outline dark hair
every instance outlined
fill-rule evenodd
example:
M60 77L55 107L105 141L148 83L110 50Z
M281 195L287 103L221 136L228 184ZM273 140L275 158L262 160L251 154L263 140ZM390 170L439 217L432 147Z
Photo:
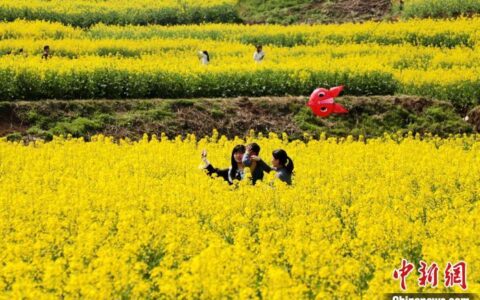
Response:
M207 56L207 60L209 63L210 59L209 56L208 51L204 50L203 53Z
M252 143L248 145L250 146L252 151L256 153L258 156L260 152L260 146L256 143Z
M286 151L282 149L279 149L272 152L272 156L280 162L280 165L286 168L287 172L291 174L293 172L294 166L293 160L287 155Z
M246 149L244 145L237 145L233 148L231 156L231 165L230 176L232 179L235 178L236 170L237 172L238 167L237 163L234 157L234 154L239 152L244 153L246 152Z
M45 50L49 50L51 48L47 45L45 45L43 49Z

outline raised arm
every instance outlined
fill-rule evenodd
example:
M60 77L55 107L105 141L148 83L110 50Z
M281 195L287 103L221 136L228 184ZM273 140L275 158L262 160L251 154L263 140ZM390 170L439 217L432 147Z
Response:
M205 164L206 165L204 169L207 170L207 174L211 177L214 173L215 174L219 177L221 177L226 181L230 183L229 176L230 169L229 168L225 169L219 169L212 166L212 165L207 158L207 151L203 150L201 155L202 159Z
M207 174L210 176L214 175L215 173L218 177L222 177L224 180L229 181L229 177L228 175L229 169L220 169L213 167L210 163L205 169L207 170Z
M260 165L263 170L268 173L269 173L274 169L271 167L262 160L261 159L257 162L257 166Z

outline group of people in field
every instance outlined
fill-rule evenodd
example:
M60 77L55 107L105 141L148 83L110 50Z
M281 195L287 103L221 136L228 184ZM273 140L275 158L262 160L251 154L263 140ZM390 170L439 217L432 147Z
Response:
M253 55L253 58L255 62L262 62L265 57L265 53L263 50L263 46L261 45L257 45L256 50ZM202 64L207 65L209 64L210 60L210 56L207 50L203 50L198 52L199 57ZM43 49L42 55L42 59L47 59L51 57L50 49L49 45L45 45ZM23 54L23 47L16 52L14 53L12 51L8 51L7 54L19 54Z
M45 45L43 48L42 57L42 59L47 59L51 57L50 50L50 49L49 45ZM23 48L21 48L17 50L11 50L6 52L7 55L26 55Z
M257 143L253 143L246 146L242 145L235 146L231 155L231 167L224 169L214 168L207 158L207 150L202 151L202 159L205 164L205 168L210 176L215 174L220 177L224 178L229 184L233 184L235 179L239 181L245 179L245 168L250 168L251 180L254 185L258 180L262 180L265 173L276 172L276 178L290 185L292 184L292 176L294 165L292 160L283 149L279 149L272 152L271 167L259 157L260 147ZM253 56L254 62L262 62L265 56L262 45L257 45ZM211 61L207 50L198 52L202 63L206 65ZM42 59L47 59L51 57L49 46L45 44L42 55ZM23 48L18 52L23 54Z
M265 172L268 173L276 171L276 178L291 186L292 182L292 176L294 168L293 160L288 156L285 150L281 149L274 150L272 153L271 166L270 166L261 159L259 155L260 151L260 147L257 143L253 143L246 146L242 145L238 145L233 148L231 155L231 167L223 169L216 168L207 160L207 151L203 149L202 158L205 164L205 168L209 176L216 175L222 178L230 184L233 184L234 180L242 181L245 177L245 169L250 167L251 179L253 185L259 180L262 180Z
M254 61L258 63L263 61L265 57L265 53L263 50L263 46L261 45L257 45L256 47L256 51L254 52L253 57ZM207 50L197 52L200 59L200 62L204 65L208 65L210 62L210 56Z

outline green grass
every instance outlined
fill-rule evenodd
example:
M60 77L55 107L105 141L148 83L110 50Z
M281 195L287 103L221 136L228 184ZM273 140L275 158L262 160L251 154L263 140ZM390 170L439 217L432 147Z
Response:
M380 19L389 13L391 5L389 1L379 1L369 0L365 1L341 0L318 0L314 1L300 0L239 0L237 7L239 15L246 23L274 23L279 24L310 23L340 23L361 21L371 19Z
M409 99L373 97L369 98L363 97L352 101L347 98L339 100L350 112L346 115L341 115L328 118L318 118L312 115L308 108L302 108L299 113L295 115L294 119L301 129L310 132L323 132L335 136L344 136L351 135L356 136L375 137L382 136L384 132L392 132L404 134L410 132L424 134L429 133L434 135L445 136L452 134L473 132L472 126L463 120L450 104L417 97Z
M296 23L305 20L310 19L317 22L327 21L327 18L324 12L319 8L309 8L309 6L312 1L298 0L285 0L287 1L273 0L268 1L262 0L240 0L238 6L240 16L249 23L265 23L288 24Z

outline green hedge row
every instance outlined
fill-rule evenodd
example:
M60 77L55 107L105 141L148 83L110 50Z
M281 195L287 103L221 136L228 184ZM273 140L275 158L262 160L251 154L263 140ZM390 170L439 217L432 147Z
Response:
M211 97L262 96L309 95L316 86L333 86L342 84L346 86L345 94L354 95L392 95L398 90L398 84L391 74L379 72L372 72L361 74L353 74L349 72L310 72L308 77L296 78L290 71L280 71L264 70L252 72L243 72L201 73L188 75L162 71L150 73L136 73L122 70L102 69L93 69L86 71L74 71L66 72L48 71L44 74L40 74L34 70L23 69L13 70L0 67L0 80L3 84L0 89L0 100L8 100L23 99L27 100L46 99L91 99L106 98L110 99L131 98L178 98Z
M405 32L401 34L397 32L372 32L368 30L350 33L351 34L336 33L331 30L324 32L304 32L300 31L294 32L276 32L272 31L264 32L258 32L252 31L247 28L238 28L238 30L223 30L206 28L202 31L177 28L173 29L154 27L134 28L136 27L111 27L100 25L91 28L86 34L89 38L96 39L103 39L107 38L122 39L178 38L208 39L222 41L236 41L246 44L255 44L272 45L288 47L299 45L316 45L321 43L344 44L352 43L356 44L367 43L376 43L384 45L410 44L422 46L445 47L452 48L458 46L475 47L476 39L471 33L458 30L454 31L448 28L434 32L435 33L422 31L416 32Z
M480 1L476 0L406 0L404 5L402 7L398 6L398 10L402 9L401 14L407 18L450 18L465 15L480 14Z
M480 104L480 81L462 81L446 85L430 83L426 84L404 84L396 80L391 73L376 71L354 73L347 71L306 71L308 76L297 77L289 70L230 71L220 72L183 74L159 70L155 72L143 73L104 68L93 68L89 70L60 71L50 70L40 75L38 71L20 68L16 70L0 67L0 101L22 99L26 100L49 99L104 99L147 98L187 98L210 97L263 96L308 95L318 86L329 87L339 85L347 86L343 94L362 96L404 94L426 96L449 101L456 107L462 110Z
M87 12L80 10L75 11L57 12L48 8L8 7L0 6L0 20L9 21L13 21L17 19L34 20L41 20L57 22L78 27L89 27L98 23L121 25L131 24L134 25L144 25L153 24L164 25L187 24L212 23L237 23L241 21L233 5L223 4L218 6L206 7L196 7L190 6L183 10L174 7L170 8L160 8L121 10L91 10Z
M450 84L431 84L401 85L398 92L404 94L433 97L437 99L450 101L457 109L464 111L475 106L480 104L480 81L476 81L464 80L466 81L461 81Z

